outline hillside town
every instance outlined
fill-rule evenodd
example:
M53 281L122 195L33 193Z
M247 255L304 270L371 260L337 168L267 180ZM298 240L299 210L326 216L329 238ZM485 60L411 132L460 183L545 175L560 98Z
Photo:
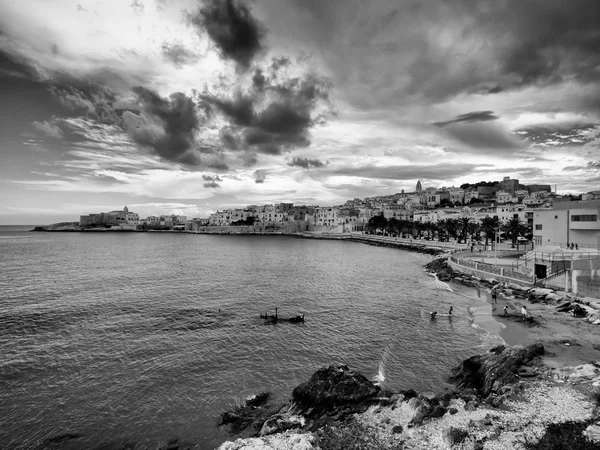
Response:
M507 238L532 241L534 245L578 246L584 248L600 249L600 190L577 195L557 195L551 185L533 184L527 185L505 176L501 181L490 181L453 187L423 187L419 180L413 191L373 197L355 198L337 206L299 205L284 203L261 205L249 205L243 208L220 210L205 218L189 218L181 215L164 215L142 218L127 208L103 213L81 215L79 223L80 227L90 229L99 227L115 230L164 230L206 232L270 232L293 233L301 232L316 233L342 233L359 232L442 240L452 238L461 242ZM512 227L506 228L512 220Z

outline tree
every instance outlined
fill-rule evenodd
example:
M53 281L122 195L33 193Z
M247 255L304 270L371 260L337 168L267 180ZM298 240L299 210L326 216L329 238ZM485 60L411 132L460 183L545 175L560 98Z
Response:
M488 239L490 236L493 237L494 246L495 246L496 236L496 232L498 231L500 224L500 220L496 217L485 216L481 221L482 230L485 234L486 238L485 242L486 248L488 244Z
M446 220L446 229L449 235L455 239L457 238L457 234L460 225L458 219L450 218Z
M368 222L366 227L369 232L373 233L377 233L378 229L379 230L383 231L387 225L387 221L383 215L383 212L382 214L375 216L371 217Z
M443 238L447 238L444 240L448 240L447 237L447 231L448 233L447 224L447 220L449 219L441 219L437 221L438 240L443 240Z
M473 233L475 226L475 225L470 217L461 217L459 220L459 227L461 231L462 240L466 243L469 234Z
M393 217L387 221L386 230L390 235L397 235L399 232L400 221L397 218Z
M510 238L512 242L512 248L515 248L516 243L518 250L517 238L524 235L528 232L528 228L526 224L522 222L519 217L514 217L506 221L502 226L502 230L505 232L506 236Z
M413 222L408 220L402 220L401 219L399 228L403 238L406 238L412 232L413 228Z
M453 202L450 199L444 198L440 200L440 207L444 207L449 206L447 207L452 207L454 206Z

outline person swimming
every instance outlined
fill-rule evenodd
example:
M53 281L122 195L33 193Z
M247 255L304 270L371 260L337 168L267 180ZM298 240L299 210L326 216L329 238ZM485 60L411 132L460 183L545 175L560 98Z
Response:
M450 317L453 313L453 306L450 306L448 313L449 316L450 314Z
M433 311L435 312L430 312L431 319L435 319L435 318L437 314L437 312Z

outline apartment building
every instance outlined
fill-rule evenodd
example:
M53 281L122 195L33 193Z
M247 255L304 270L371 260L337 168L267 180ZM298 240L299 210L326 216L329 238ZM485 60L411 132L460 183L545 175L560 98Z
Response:
M600 200L565 202L555 204L552 209L538 210L533 211L533 232L535 245L542 245L563 246L577 243L579 248L589 247L596 249L600 249Z

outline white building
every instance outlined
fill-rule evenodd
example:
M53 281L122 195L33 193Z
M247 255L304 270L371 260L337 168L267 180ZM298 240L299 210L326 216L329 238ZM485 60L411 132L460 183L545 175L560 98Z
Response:
M600 249L600 200L591 200L593 201L566 202L555 204L552 209L533 211L533 232L535 245L541 246L559 246L564 247L573 243L577 243L579 248L585 248Z

